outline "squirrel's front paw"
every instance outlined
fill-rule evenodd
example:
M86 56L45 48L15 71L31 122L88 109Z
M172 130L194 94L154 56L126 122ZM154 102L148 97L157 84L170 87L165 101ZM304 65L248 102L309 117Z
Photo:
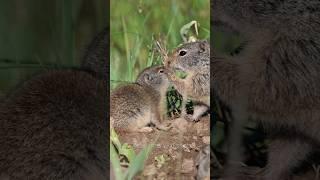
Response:
M137 132L144 133L149 133L153 132L153 128L149 127L143 127L139 129L138 128Z
M172 128L172 124L170 123L163 123L158 125L157 124L157 129L161 130L166 131L170 130Z

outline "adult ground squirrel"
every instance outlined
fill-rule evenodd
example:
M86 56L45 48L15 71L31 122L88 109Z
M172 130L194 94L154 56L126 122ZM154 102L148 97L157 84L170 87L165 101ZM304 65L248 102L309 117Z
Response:
M244 96L246 106L244 111L252 118L261 121L266 130L274 135L269 148L268 162L264 173L259 174L266 180L278 180L291 179L295 168L299 167L300 163L320 144L320 35L320 12L320 1L316 0L301 1L297 0L284 0L280 1L270 0L255 1L251 0L214 0L212 6L212 19L216 29L220 27L243 37L245 43L242 49L238 54L233 56L225 55L214 55L211 61L212 84L215 93L222 101L231 107L238 107L234 101L240 96Z
M109 148L108 124L106 111L107 105L107 93L106 78L100 79L96 77L105 77L104 72L96 69L86 68L86 71L78 70L53 70L36 76L23 84L0 104L0 178L6 178L18 180L29 179L37 180L50 179L79 180L93 180L91 179L103 180L108 179L109 163ZM108 46L106 45L99 48L100 56L95 58L100 61L98 64L108 64L104 61ZM90 57L97 54L95 42L90 47L86 57ZM108 35L107 30L94 41L104 41ZM97 67L101 65L89 66L92 67ZM91 60L86 58L84 61Z
M182 96L183 97L182 110L182 115L186 117L187 119L195 121L199 119L209 108L210 82L210 46L207 41L203 40L184 44L176 49L164 60L165 67L169 69L170 74L168 76L173 85ZM194 112L192 116L186 114L185 106L187 97L194 101ZM173 72L176 70L181 70L187 73L187 77L184 79L180 79L176 77Z
M169 85L169 82L163 66L153 66L145 69L139 74L135 83L130 84L121 86L117 88L111 93L110 106L110 115L111 127L114 127L116 130L134 132L148 132L153 131L151 127L146 126L151 123L155 125L159 129L165 130L170 129L162 125L163 121L163 117L165 113L166 109L166 92Z

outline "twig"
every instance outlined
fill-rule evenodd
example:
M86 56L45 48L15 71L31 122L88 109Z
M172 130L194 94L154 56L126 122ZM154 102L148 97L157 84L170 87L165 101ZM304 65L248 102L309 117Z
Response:
M156 45L156 49L159 53L163 59L162 60L163 64L165 64L166 60L167 62L168 56L168 52L166 48L165 42L160 39L158 41L157 39L155 43Z

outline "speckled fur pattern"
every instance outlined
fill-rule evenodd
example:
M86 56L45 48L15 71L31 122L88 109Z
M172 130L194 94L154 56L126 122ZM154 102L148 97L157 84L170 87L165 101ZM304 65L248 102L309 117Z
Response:
M210 75L210 44L206 41L198 41L184 44L176 49L174 51L169 57L167 61L165 62L165 66L171 69L179 69L188 73L187 79L183 80L177 79L173 84L181 94L185 94L184 91L186 92L187 96L196 99L207 96L209 96L210 92L209 88L210 84L209 73ZM178 55L181 51L185 51L186 55L182 56Z
M11 180L17 180L30 179L34 180L53 179L75 180L106 179L108 170L108 145L108 128L106 118L106 87L103 81L98 81L92 76L85 72L71 70L61 71L56 70L48 72L37 76L26 82L17 90L8 97L0 106L0 174L8 175Z
M162 116L165 111L165 105L166 91L169 85L169 82L166 75L163 70L164 68L161 66L155 66L144 69L139 75L135 83L124 85L119 87L112 91L111 95L110 104L110 108L111 126L117 130L124 131L137 131L151 123L155 124L156 126L160 124L162 120Z
M216 25L239 34L247 41L246 45L239 55L233 56L221 55L214 51L211 63L211 83L215 94L224 102L231 105L242 90L246 91L248 103L247 111L250 116L262 122L266 129L272 133L278 129L284 130L279 134L282 138L277 138L271 145L269 152L269 160L266 173L263 178L276 180L289 179L292 168L298 166L301 159L297 160L297 156L303 158L316 146L320 144L320 135L319 131L320 125L320 48L320 1L314 0L305 1L295 0L214 0L212 4L212 15L211 19ZM281 147L274 145L281 143ZM281 163L281 167L274 165Z
M184 107L187 98L200 102L209 108L210 83L210 46L208 42L204 40L195 42L187 43L182 45L173 51L164 62L165 67L171 71L169 78L175 88L183 97L183 101L182 106ZM172 72L177 69L185 72L189 75L184 79L180 79L176 77ZM197 117L193 117L193 120L197 120L205 111L201 113ZM182 112L184 113L184 108Z

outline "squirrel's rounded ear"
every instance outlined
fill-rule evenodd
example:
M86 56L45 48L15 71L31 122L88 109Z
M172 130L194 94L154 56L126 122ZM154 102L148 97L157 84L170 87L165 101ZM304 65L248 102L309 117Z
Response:
M151 80L151 76L149 74L145 74L144 77L144 79L146 82Z
M200 51L198 52L205 52L207 49L208 43L205 39L203 42L202 40L199 44Z

